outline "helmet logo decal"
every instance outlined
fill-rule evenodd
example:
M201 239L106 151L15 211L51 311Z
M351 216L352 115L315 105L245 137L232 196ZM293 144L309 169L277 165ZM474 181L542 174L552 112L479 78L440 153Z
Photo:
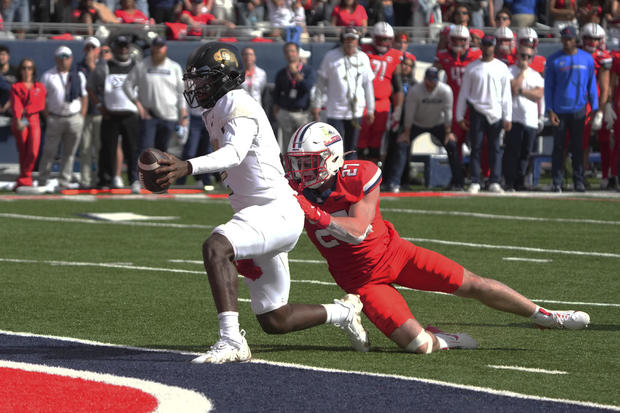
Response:
M236 56L228 49L223 48L212 54L215 61L226 66L228 66L232 63L235 67L239 66Z
M340 135L334 135L328 140L327 140L324 142L325 146L329 146L333 144L342 140L342 139Z

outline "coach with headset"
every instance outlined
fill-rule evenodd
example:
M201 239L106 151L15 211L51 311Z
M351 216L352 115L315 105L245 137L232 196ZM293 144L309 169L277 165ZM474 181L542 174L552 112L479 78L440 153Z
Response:
M374 74L368 56L358 48L360 33L355 27L349 26L344 29L341 35L341 46L326 52L317 74L316 95L312 103L312 112L314 119L318 121L321 108L325 103L327 122L331 125L343 136L345 159L357 159L356 149L359 136L361 121L365 109L367 119L371 124L374 120L374 97L373 84Z

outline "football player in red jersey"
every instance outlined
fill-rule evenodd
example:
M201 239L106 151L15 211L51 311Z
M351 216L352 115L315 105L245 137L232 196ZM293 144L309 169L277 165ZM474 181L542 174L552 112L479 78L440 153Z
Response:
M380 159L380 152L382 141L387 125L398 127L401 118L402 106L404 98L400 74L401 69L399 65L403 56L402 52L391 47L394 37L394 30L387 22L379 22L374 25L372 30L373 40L372 44L363 45L361 49L368 55L375 76L373 82L375 101L375 116L373 122L369 122L367 118L363 118L358 143L358 156L363 159L367 159L377 163ZM392 113L390 117L390 107L392 107Z
M406 351L418 353L430 353L439 349L458 348L477 348L477 342L466 334L446 334L433 327L424 328L413 316L403 297L393 284L419 290L444 292L467 298L473 298L492 308L530 318L536 324L545 328L583 329L590 321L587 313L572 311L551 311L541 308L525 297L499 281L479 276L446 257L413 244L401 238L392 224L382 218L379 206L381 171L374 163L361 160L344 161L342 139L332 126L319 122L313 122L300 127L291 138L285 158L285 169L292 186L298 190L298 201L306 216L305 227L307 235L327 261L330 273L340 287L351 294L358 294L364 305L362 310L379 330Z
M595 23L586 23L581 30L582 49L587 52L592 54L595 66L595 73L599 95L599 109L592 117L592 121L585 124L583 139L584 163L584 170L588 170L589 150L589 144L591 135L595 132L597 136L599 144L601 157L602 177L601 187L607 187L609 173L611 153L610 131L607 127L603 127L604 110L609 97L610 71L612 64L612 58L609 52L605 48L605 31L601 26ZM587 108L588 114L590 111L589 104ZM607 119L609 119L609 113Z
M506 27L501 27L495 30L494 36L496 40L495 57L509 66L514 64L516 61L516 54L515 39L514 34L510 28Z
M462 78L467 65L480 58L482 54L480 49L472 49L469 47L470 35L469 30L464 26L454 25L450 30L448 41L448 48L443 50L438 50L435 58L434 65L445 72L448 85L452 88L454 98L453 113L456 113L456 104L461 85ZM466 132L459 125L453 117L452 130L458 141L457 149L461 152L462 145L465 140Z

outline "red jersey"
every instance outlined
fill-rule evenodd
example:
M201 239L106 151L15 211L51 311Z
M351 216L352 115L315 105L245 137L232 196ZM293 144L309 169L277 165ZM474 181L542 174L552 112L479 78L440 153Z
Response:
M21 118L25 116L34 114L43 111L45 107L46 90L42 82L34 82L30 89L27 88L24 82L17 82L11 86L10 95L11 105L15 118Z
M495 54L495 58L503 62L508 66L515 64L517 60L516 57L517 52L516 48L514 49L513 49L511 53L507 55Z
M470 49L472 48L466 50L463 55L456 55L450 50L444 50L438 51L435 57L435 62L438 63L445 72L447 77L447 82L453 92L454 102L456 102L461 85L464 72L467 65L481 57L482 53L480 49Z
M369 45L363 45L361 49L368 55L375 76L373 82L375 100L380 100L389 98L392 93L392 86L391 84L394 72L396 68L400 63L403 57L403 53L396 49L391 48L384 54L378 54L374 46L367 44Z
M594 61L595 69L595 76L598 76L600 69L609 70L611 69L613 60L612 57L608 51L600 49L597 49L592 55Z
M348 9L341 9L339 5L335 6L331 14L332 17L335 16L337 17L336 26L362 26L364 21L368 21L368 16L365 9L362 5L358 4L352 14Z
M385 249L395 231L387 229L391 224L384 221L380 213L379 204L377 200L375 215L372 221L372 230L360 244L355 245L337 239L322 229L306 220L305 225L306 232L323 257L327 260L330 272L337 283L345 290L350 287L359 285L370 276L374 268L383 263ZM358 160L345 161L337 176L336 182L328 196L320 203L318 197L313 197L314 192L310 190L305 190L304 195L308 200L328 213L335 216L346 216L352 204L359 202L364 196L380 185L381 179L381 170L373 162Z
M620 50L611 52L612 60L611 72L615 74L620 80ZM615 91L613 91L614 95L614 108L617 107L618 103L620 99L620 87L616 87Z
M181 13L188 16L195 22L205 24L210 24L211 21L215 20L215 16L209 13L203 13L199 15L194 15L189 11L186 10ZM202 32L200 29L196 30L188 26L187 31L187 35L194 36L201 36Z
M118 10L114 11L114 15L120 19L122 23L129 23L148 24L148 18L140 10L136 9L131 13L124 10Z

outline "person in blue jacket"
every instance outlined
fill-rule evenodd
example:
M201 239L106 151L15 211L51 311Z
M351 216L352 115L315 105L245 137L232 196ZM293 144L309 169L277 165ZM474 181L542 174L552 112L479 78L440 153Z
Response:
M572 156L573 184L576 192L585 192L584 180L582 139L585 123L591 121L591 115L598 111L598 96L594 60L590 54L576 47L576 29L570 25L561 30L562 49L548 57L545 72L544 96L550 122L553 126L554 134L552 157L552 192L561 192L564 174L563 165L565 138L568 130L569 136L569 149ZM587 117L587 106L589 102L590 110Z

